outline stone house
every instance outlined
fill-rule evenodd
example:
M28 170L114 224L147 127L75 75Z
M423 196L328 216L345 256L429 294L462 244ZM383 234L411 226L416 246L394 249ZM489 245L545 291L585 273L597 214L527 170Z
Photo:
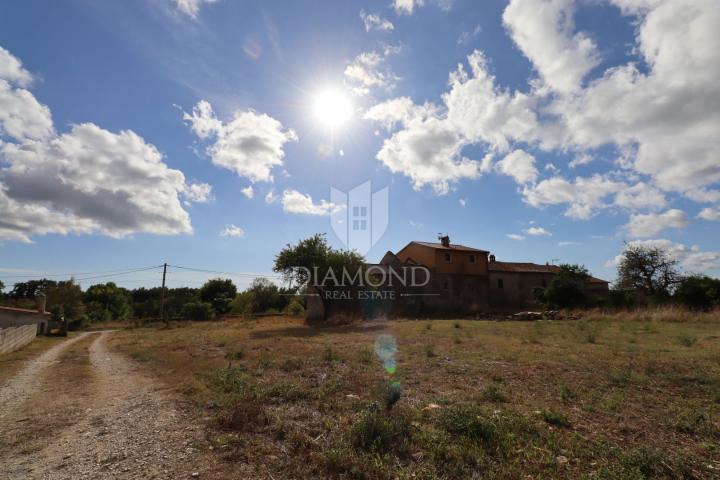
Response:
M448 236L442 236L439 243L412 241L395 254L387 252L379 265L409 266L416 265L426 266L430 273L430 282L420 291L402 297L396 310L414 311L440 315L468 314L492 311L515 311L539 307L534 298L534 290L538 287L545 288L560 270L559 266L520 262L500 262L486 250L451 243ZM609 282L591 276L586 283L587 290L592 294L599 297L607 295Z
M31 342L38 335L44 334L50 322L51 317L50 313L45 312L45 297L38 298L38 306L37 310L0 306L0 354L11 352L19 349Z

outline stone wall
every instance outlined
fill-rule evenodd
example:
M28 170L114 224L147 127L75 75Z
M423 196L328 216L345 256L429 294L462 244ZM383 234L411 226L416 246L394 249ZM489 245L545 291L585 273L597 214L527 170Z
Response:
M0 355L14 351L19 349L33 341L37 335L38 326L34 323L32 324L0 329Z

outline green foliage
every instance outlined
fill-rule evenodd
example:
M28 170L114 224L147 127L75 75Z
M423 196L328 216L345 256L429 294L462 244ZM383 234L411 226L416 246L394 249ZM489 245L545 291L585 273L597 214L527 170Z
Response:
M519 416L510 413L489 415L476 405L454 405L441 410L439 421L441 427L450 434L461 439L465 439L482 448L487 454L503 456L509 453L513 444L521 436L529 437L532 432L526 422Z
M683 279L679 284L672 298L679 303L693 310L707 310L720 305L720 279L711 278L706 276L690 276Z
M541 418L547 423L551 425L562 427L570 427L570 421L564 413L555 410L549 409L541 411Z
M201 302L210 304L215 312L219 314L229 313L231 307L231 303L237 294L237 289L232 280L218 278L209 280L200 288L199 295Z
M487 401L498 403L508 402L506 396L497 385L493 385L491 384L483 391L482 398Z
M297 317L303 316L305 312L305 309L301 302L297 299L293 299L288 306L287 310L288 314Z
M682 345L687 347L691 347L695 345L697 341L697 337L685 332L682 332L678 337L678 342Z
M369 452L385 453L391 450L404 447L410 439L411 433L411 427L409 419L401 412L394 411L392 415L386 414L378 403L373 402L365 409L351 427L349 431L349 443L357 449Z
M105 284L97 284L89 287L83 295L83 300L86 306L88 316L92 322L111 320L124 320L130 317L132 313L130 294L128 290L118 287L114 282L109 282Z
M589 303L589 298L585 287L589 274L588 270L583 266L575 264L564 264L560 266L560 270L545 289L535 290L536 298L545 304L552 307L569 308L585 306Z
M192 302L184 305L181 314L183 319L201 321L212 320L215 315L215 311L210 303L202 302Z
M61 307L65 318L68 323L69 329L74 330L81 328L88 323L85 306L83 303L83 294L79 285L72 278L68 281L60 281L51 286L46 289L47 303L48 307L57 306Z

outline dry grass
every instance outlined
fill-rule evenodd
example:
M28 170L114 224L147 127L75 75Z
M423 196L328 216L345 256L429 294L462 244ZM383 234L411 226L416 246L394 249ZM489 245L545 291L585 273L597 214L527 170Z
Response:
M208 423L209 444L225 461L228 472L252 469L258 477L289 478L325 477L358 478L566 478L640 479L645 478L711 478L720 469L718 443L720 436L720 316L713 314L674 318L669 310L606 315L592 311L581 321L523 322L468 321L389 321L327 328L307 327L294 318L270 318L176 325L170 329L150 327L117 332L110 342L192 400ZM383 406L383 396L390 378L372 351L379 334L392 334L398 343L397 372L392 378L402 383L402 398L388 414Z
M88 397L87 389L91 387L92 379L92 368L90 364L88 347L95 338L91 335L69 346L60 356L57 362L53 362L40 374L47 378L55 378L55 381L43 381L43 385L50 386L35 392L31 398L20 407L21 420L0 433L0 451L5 455L33 452L43 448L51 439L65 428L82 419L87 406L85 402Z
M67 339L64 337L52 337L40 336L18 351L12 352L6 354L0 355L0 384L4 383L11 378L24 367L25 363L29 360L36 357L53 346L62 342Z

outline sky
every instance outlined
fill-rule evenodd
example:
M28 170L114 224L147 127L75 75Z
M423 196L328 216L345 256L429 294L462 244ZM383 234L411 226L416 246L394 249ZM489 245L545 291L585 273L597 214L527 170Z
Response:
M321 232L335 248L347 247L332 229L330 217L346 206L331 202L331 188L346 192L370 180L373 192L388 187L387 228L365 256L370 263L414 240L435 242L439 233L448 234L452 242L489 250L500 260L585 264L596 277L614 279L616 258L627 242L667 248L685 271L720 275L720 35L720 4L715 0L482 0L391 0L354 2L193 0L63 1L0 2L0 281L8 285L42 275L60 279L72 273L84 286L109 280L130 288L159 285L162 263L205 271L169 267L168 286L198 286L207 278L230 275L242 289L257 274L271 274L274 256L287 244Z

